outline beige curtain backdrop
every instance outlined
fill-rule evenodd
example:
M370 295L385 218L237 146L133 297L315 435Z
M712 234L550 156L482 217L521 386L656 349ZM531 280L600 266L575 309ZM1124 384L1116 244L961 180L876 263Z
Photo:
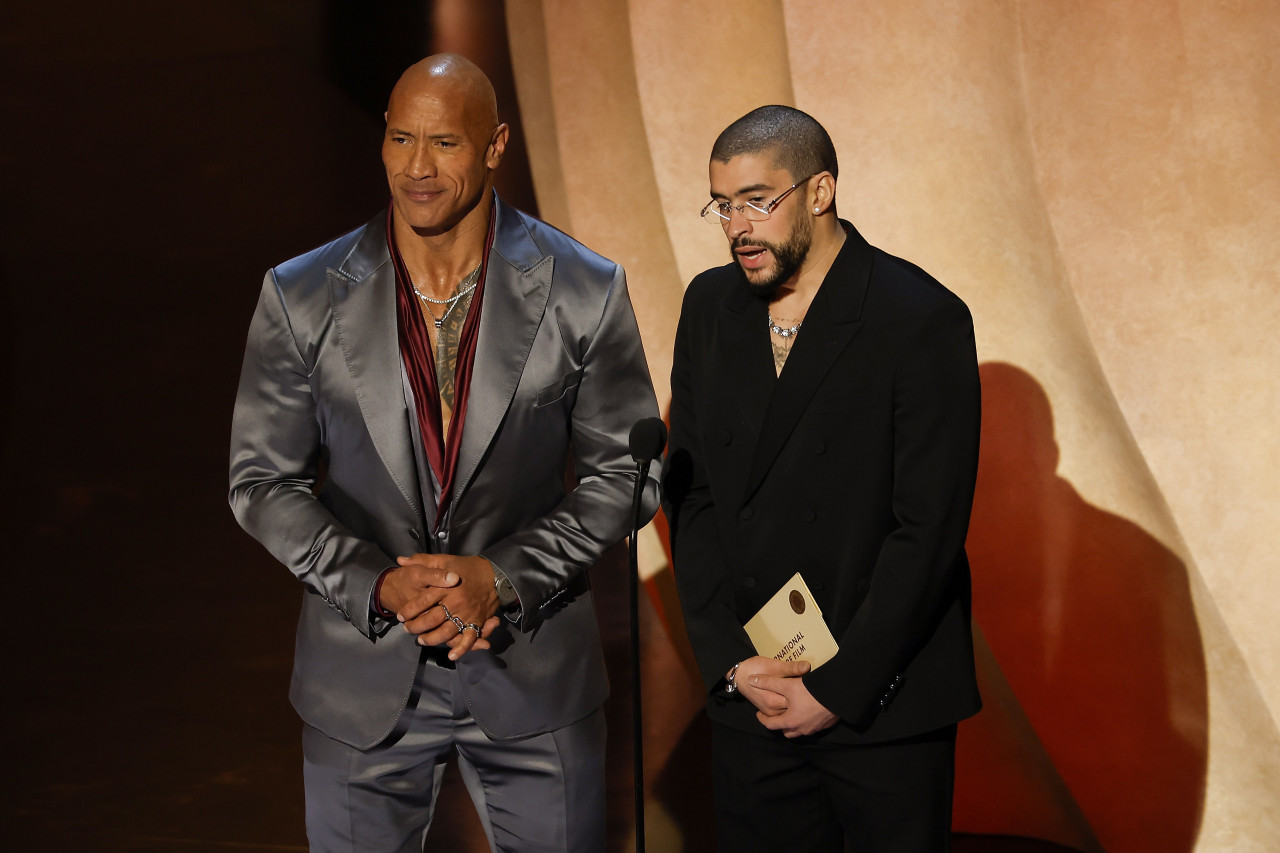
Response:
M659 397L666 404L673 335L683 288L696 272L729 260L722 233L696 217L707 196L707 153L721 128L756 105L783 102L808 111L829 128L841 159L838 208L872 243L922 265L967 301L975 316L984 383L983 459L971 544L985 711L961 732L956 815L958 831L1027 835L1089 850L1271 851L1280 835L1280 584L1274 532L1280 528L1280 381L1280 204L1280 6L1268 0L1225 2L1015 2L867 2L748 0L729 5L698 0L507 0L507 26L535 188L543 217L626 267Z

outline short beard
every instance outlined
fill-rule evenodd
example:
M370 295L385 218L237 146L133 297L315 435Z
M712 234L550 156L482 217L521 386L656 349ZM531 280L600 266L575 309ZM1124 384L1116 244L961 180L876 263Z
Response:
M810 250L812 241L812 222L802 211L793 221L785 242L777 245L766 241L739 238L730 245L731 254L750 291L758 297L772 300L780 287L797 272ZM753 280L742 267L735 249L748 246L764 248L774 256L775 264L772 273L764 273L765 277Z

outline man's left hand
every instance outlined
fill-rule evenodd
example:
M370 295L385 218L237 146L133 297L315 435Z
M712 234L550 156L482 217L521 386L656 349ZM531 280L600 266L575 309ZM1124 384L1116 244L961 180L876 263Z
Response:
M776 715L767 715L757 711L757 719L768 729L783 732L787 739L814 734L832 726L840 719L813 697L800 677L780 677L758 674L751 676L750 682L753 686L785 696L787 701L786 710Z

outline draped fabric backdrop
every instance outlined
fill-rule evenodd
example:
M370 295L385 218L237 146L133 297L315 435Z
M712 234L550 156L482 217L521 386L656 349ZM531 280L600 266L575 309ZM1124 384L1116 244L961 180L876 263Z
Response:
M1226 2L870 2L743 0L732 5L688 0L508 0L506 24L540 215L626 267L659 398L667 400L671 346L683 288L697 271L729 260L722 233L696 218L707 197L706 164L713 138L731 121L759 104L784 102L808 111L829 128L842 161L837 206L873 243L920 264L964 298L974 311L984 387L983 459L971 538L984 711L961 729L955 825L958 831L1029 836L1087 851L1262 851L1280 837L1280 658L1275 654L1280 592L1273 536L1280 525L1280 455L1273 425L1280 412L1280 343L1280 118L1280 6L1265 0ZM670 590L659 547L647 557L656 588ZM677 638L678 614L666 611Z
M8 850L305 849L298 721L286 700L300 585L235 524L225 505L227 430L244 337L265 269L348 230L387 204L379 149L387 91L404 67L431 51L460 50L490 72L516 134L499 174L499 192L626 265L659 396L666 400L673 332L684 286L697 271L729 260L721 231L700 221L711 142L732 119L765 102L796 104L830 128L842 159L838 206L874 243L920 264L964 297L975 313L984 392L983 448L970 547L985 711L961 727L955 827L961 833L1037 838L1079 851L1273 851L1280 836L1279 456L1280 352L1280 5L1273 0L860 0L451 0L68 3L10 3L0 30L0 311L6 369L0 376L0 513L12 603L6 639L9 786L0 813ZM649 850L712 850L707 734L657 519L641 543L652 601L641 602ZM592 574L612 676L607 790L610 851L624 851L632 830L624 558L619 548ZM455 771L441 792L431 849L487 851L482 828ZM966 836L956 853L1045 851L1045 844Z

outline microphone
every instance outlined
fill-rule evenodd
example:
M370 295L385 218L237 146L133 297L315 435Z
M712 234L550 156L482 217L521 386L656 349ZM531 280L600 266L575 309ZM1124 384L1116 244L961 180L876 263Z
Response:
M644 464L651 461L661 454L666 445L667 431L665 424L660 418L651 417L637 421L630 430L629 439L629 448L632 458L638 463Z
M629 539L629 591L630 647L632 686L633 771L634 779L634 812L637 853L645 853L644 819L642 726L638 600L638 561L637 538L642 495L651 462L662 453L667 441L667 429L661 418L652 417L638 420L629 433L629 451L637 466L631 513L631 531Z

